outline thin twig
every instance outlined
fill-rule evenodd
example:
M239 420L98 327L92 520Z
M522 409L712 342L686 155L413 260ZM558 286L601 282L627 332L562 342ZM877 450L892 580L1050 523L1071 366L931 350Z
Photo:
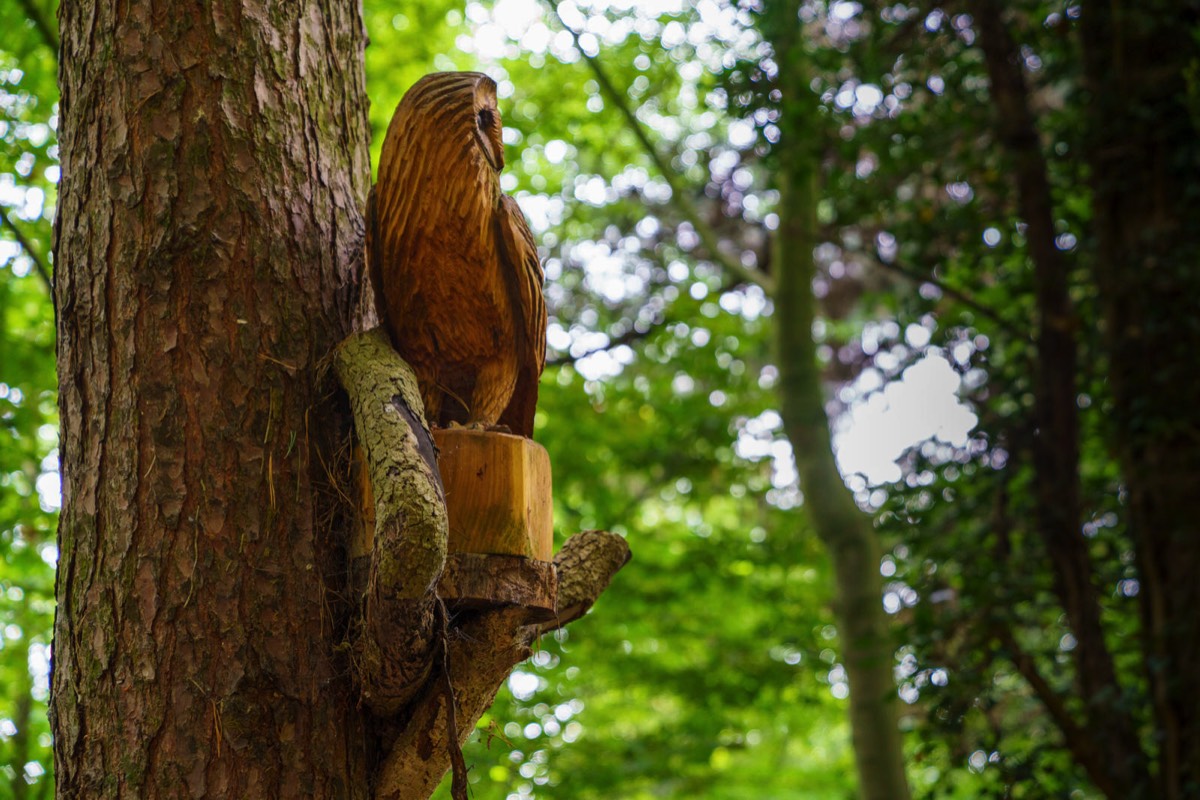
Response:
M565 22L552 2L549 7L563 29L571 35L579 52L592 71L601 89L622 114L631 130L654 165L671 190L671 204L694 229L712 260L730 274L745 282L759 285L768 296L773 296L775 287L773 278L760 270L743 265L735 258L720 249L719 237L710 225L703 219L678 179L677 174L649 137L648 133L627 102L624 94L617 89L597 59L586 52L582 46L579 33Z
M1040 672L1032 656L1024 651L1007 625L997 624L995 630L997 640L1007 652L1011 661L1042 704L1062 735L1067 748L1097 786L1103 788L1109 784L1107 771L1097 755L1095 743L1089 731L1077 723L1060 695Z
M927 283L937 288L941 293L954 299L996 323L1001 328L1017 339L1032 342L1031 333L1022 330L1018 324L1006 318L998 312L972 297L969 293L946 283L933 275L913 270L895 263L885 261L876 254L872 258L872 262L880 268L917 283Z
M59 41L56 30L48 23L42 10L37 7L34 0L18 0L27 17L34 25L46 46L53 50L56 57L59 49Z
M440 630L438 646L440 653L442 688L444 695L449 756L451 761L452 781L451 793L453 800L468 800L468 772L460 744L458 725L458 704L450 672L449 649L449 615L444 601L439 595L436 599L436 607Z
M31 242L21 229L10 219L7 213L0 211L0 220L10 231L18 244L26 253L33 262L36 269L49 291L53 292L53 283L51 274L44 260L32 246Z
M675 322L682 322L686 318L676 318L666 313L667 309L663 309L659 318L648 324L644 330L639 330L635 327L610 340L607 344L590 349L578 355L569 354L556 358L547 360L546 364L547 368L570 365L596 354L609 351L619 346L632 344L646 338L652 334ZM738 282L731 281L718 288L715 293L718 297L733 291L737 288Z

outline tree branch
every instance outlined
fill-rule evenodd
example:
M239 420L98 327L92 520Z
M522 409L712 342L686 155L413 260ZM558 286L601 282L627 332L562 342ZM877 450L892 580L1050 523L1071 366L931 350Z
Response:
M1104 633L1099 598L1087 543L1082 533L1079 488L1079 432L1076 381L1078 359L1075 337L1077 322L1070 296L1069 269L1055 243L1053 199L1046 165L1023 71L1021 55L1002 16L1005 4L997 0L976 0L971 5L988 74L996 135L1012 164L1018 208L1028 227L1027 242L1032 265L1038 322L1035 385L1035 414L1038 430L1033 442L1038 530L1054 570L1054 589L1078 643L1075 650L1076 680L1085 701L1089 727L1101 740L1104 751L1098 762L1109 773L1110 797L1125 796L1147 781L1148 763L1131 714L1117 701L1123 692Z
M557 618L544 624L530 619L530 611L513 605L465 617L452 629L447 647L450 670L450 681L457 707L455 719L459 744L466 741L513 667L528 657L536 637L581 617L607 587L615 573L630 559L628 544L618 535L601 531L586 531L569 538L553 561L559 572L560 611ZM450 721L446 713L448 692L433 684L414 702L405 728L385 758L376 783L375 800L409 800L431 796L451 765Z
M38 8L33 0L18 0L27 17L34 25L46 46L54 51L56 58L59 50L59 39L55 28L48 23L42 10Z
M742 281L759 285L769 297L774 294L775 283L772 277L758 269L747 267L720 248L720 240L715 230L702 217L677 177L677 173L651 140L648 133L628 103L623 93L616 88L596 57L589 55L582 47L579 33L566 23L552 2L549 7L563 29L571 35L581 56L591 69L602 91L616 107L661 176L672 190L670 204L693 227L712 260L728 273Z
M369 476L359 474L364 497L373 499L366 507L374 511L372 542L351 543L350 551L371 553L362 614L353 636L353 655L365 704L382 717L396 714L421 689L430 673L438 628L436 586L446 560L448 523L442 485L414 374L391 346L381 328L351 336L338 347L334 361L339 379L350 397L357 439L361 446Z
M916 283L927 283L934 286L945 295L951 297L997 324L1000 328L1014 337L1028 342L1032 341L1030 334L992 308L982 303L963 290L950 285L931 274L927 274L893 263L885 261L876 254L872 254L872 263L878 267Z
M1084 768L1089 777L1106 796L1115 797L1108 771L1098 757L1094 743L1089 733L1076 722L1060 695L1041 674L1034 660L1019 644L1007 624L997 623L995 629L997 640L1007 652L1012 663L1028 684L1062 734L1064 741L1074 760Z
M635 327L610 340L606 345L593 348L578 355L569 354L547 361L546 367L554 367L572 365L593 355L611 350L622 345L629 345L646 338L661 329L674 322L683 321L667 314L665 308L661 313L660 318L652 322L643 330L639 330ZM730 282L725 284L715 291L715 295L719 297L736 289L738 283Z
M430 796L451 766L455 765L455 797L465 796L465 770L459 749L514 666L526 658L536 637L582 617L629 558L629 547L621 537L602 531L585 531L568 540L554 560L559 586L557 614L547 621L547 607L504 605L479 611L459 607L457 618L449 619L436 589L447 562L447 515L441 478L413 372L392 347L380 328L349 336L335 351L333 364L351 402L357 439L362 449L360 484L364 502L359 514L375 512L348 547L352 558L370 553L362 613L351 634L352 656L364 702L396 735L375 779L376 800L416 800ZM538 562L552 581L555 573Z
M527 632L531 642L538 636L565 626L586 614L599 596L608 586L616 573L631 560L631 551L624 538L606 531L583 531L570 538L555 557L554 562L559 575L558 598L558 610L554 619L539 625Z
M48 290L53 294L53 283L51 274L44 260L32 246L31 242L21 229L11 220L6 212L0 210L0 222L10 230L19 246L23 249L30 258Z

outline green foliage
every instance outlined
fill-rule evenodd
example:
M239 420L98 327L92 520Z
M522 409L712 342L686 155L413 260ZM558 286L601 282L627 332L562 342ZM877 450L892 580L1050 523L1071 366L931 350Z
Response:
M728 282L663 189L663 179L568 37L540 50L535 25L508 42L488 69L514 85L506 119L523 151L513 186L531 208L553 209L542 229L558 348L573 359L606 344L612 352L548 372L538 436L553 450L560 523L617 526L634 544L635 560L603 601L603 616L572 630L561 655L551 644L535 664L539 690L498 704L492 719L512 742L474 750L475 763L496 765L475 777L480 796L797 796L802 785L821 797L851 791L839 708L814 681L836 674L810 655L818 640L790 639L804 656L789 684L754 670L756 642L776 643L772 630L828 631L828 568L790 507L798 498L784 470L773 487L766 464L738 458L751 431L779 447L776 404L766 335L773 309L758 289ZM1072 641L1053 593L1047 554L1031 526L1035 514L1031 454L1035 317L1032 271L1008 161L995 138L988 79L971 17L941 9L835 3L803 12L826 127L837 133L824 152L816 289L825 315L818 328L833 408L851 410L928 358L945 362L960 376L959 394L979 421L967 440L922 442L902 459L899 482L872 486L862 475L848 478L889 544L886 605L903 625L897 656L915 789L929 797L1090 796L1093 791L1016 662L1042 677L1074 715ZM699 205L702 219L751 264L764 266L776 198L771 188L778 98L751 8L707 4L661 13L563 5L558 8L605 70ZM1080 314L1082 462L1088 543L1101 587L1108 635L1130 695L1119 701L1144 707L1132 561L1104 419L1108 404L1094 288L1086 278L1090 200L1083 160L1077 10L1027 3L1009 9L1048 157L1058 243L1074 276L1072 298ZM691 746L741 718L749 730L759 713L822 743L821 758L778 748L788 737L763 726L727 774ZM523 742L524 725L552 714L566 698L579 699L585 739L570 748L545 732ZM804 609L776 600L765 618L758 606L795 588L773 577L799 568L815 579ZM481 30L503 23L514 7L501 3L467 12ZM714 660L695 638L745 649L736 660ZM571 673L572 666L617 681L609 694ZM764 532L763 551L735 542L756 524ZM741 375L712 363L729 340L727 358L745 365ZM754 674L749 693L720 673ZM679 649L700 671L670 669ZM551 160L548 142L566 142L566 160ZM686 524L675 531L655 509L660 505ZM724 619L703 614L711 601L728 612ZM648 586L657 590L651 603L634 603ZM671 491L681 472L689 492ZM624 723L600 735L609 716ZM561 23L545 15L552 38Z
M52 762L46 708L53 601L57 491L57 421L53 315L49 288L51 225L58 169L54 127L57 102L55 51L16 3L0 7L0 27L11 32L0 51L0 230L0 687L0 798L52 797ZM42 3L29 3L53 24L53 10Z

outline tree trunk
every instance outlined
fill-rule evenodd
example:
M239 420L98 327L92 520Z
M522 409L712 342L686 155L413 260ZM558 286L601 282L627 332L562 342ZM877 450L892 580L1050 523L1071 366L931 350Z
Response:
M1113 400L1112 432L1122 470L1128 524L1136 552L1147 678L1154 708L1153 738L1159 765L1156 786L1142 788L1136 796L1175 800L1200 797L1200 550L1194 504L1200 480L1200 384L1195 373L1200 337L1196 303L1200 293L1200 195L1200 110L1195 79L1197 12L1194 5L1159 1L1127 6L1087 5L1081 27L1088 90L1088 157L1092 179L1095 267L1109 352L1108 377Z
M1082 765L1098 788L1111 798L1127 798L1135 788L1147 784L1148 767L1128 705L1113 701L1123 694L1101 620L1100 596L1082 527L1079 484L1079 430L1076 379L1077 368L1076 335L1078 325L1069 294L1070 280L1066 260L1056 244L1054 211L1047 167L1021 64L1020 52L1003 19L1004 4L996 0L977 0L971 4L989 77L995 133L1013 168L1018 213L1027 226L1028 251L1033 268L1037 313L1035 403L1036 430L1033 443L1033 462L1036 474L1037 529L1052 564L1055 591L1078 643L1072 654L1076 669L1075 680L1083 700L1087 734L1094 743Z
M333 655L343 634L345 566L329 478L331 444L348 429L328 399L336 387L320 362L351 327L369 177L367 124L362 61L365 38L357 5L331 1L109 4L93 0L61 4L61 182L55 247L63 485L52 704L59 797L365 797L368 789L366 741L347 664Z
M870 519L857 507L838 470L833 453L812 329L816 305L812 290L816 236L816 208L821 136L817 98L809 89L810 73L803 50L797 3L779 3L764 22L764 29L772 43L782 98L780 104L777 185L780 192L780 221L771 269L778 282L775 315L783 422L793 448L804 494L804 505L818 536L830 552L836 585L835 610L850 691L850 721L861 798L865 800L904 800L910 796L895 708L894 648L882 602L881 549Z

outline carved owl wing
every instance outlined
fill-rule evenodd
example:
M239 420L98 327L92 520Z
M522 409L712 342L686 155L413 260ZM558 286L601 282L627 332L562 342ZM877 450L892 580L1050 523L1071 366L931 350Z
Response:
M499 421L517 435L531 437L537 400L538 382L545 364L547 315L543 294L544 275L533 236L517 202L502 193L496 215L498 254L516 324L518 371L514 394Z

